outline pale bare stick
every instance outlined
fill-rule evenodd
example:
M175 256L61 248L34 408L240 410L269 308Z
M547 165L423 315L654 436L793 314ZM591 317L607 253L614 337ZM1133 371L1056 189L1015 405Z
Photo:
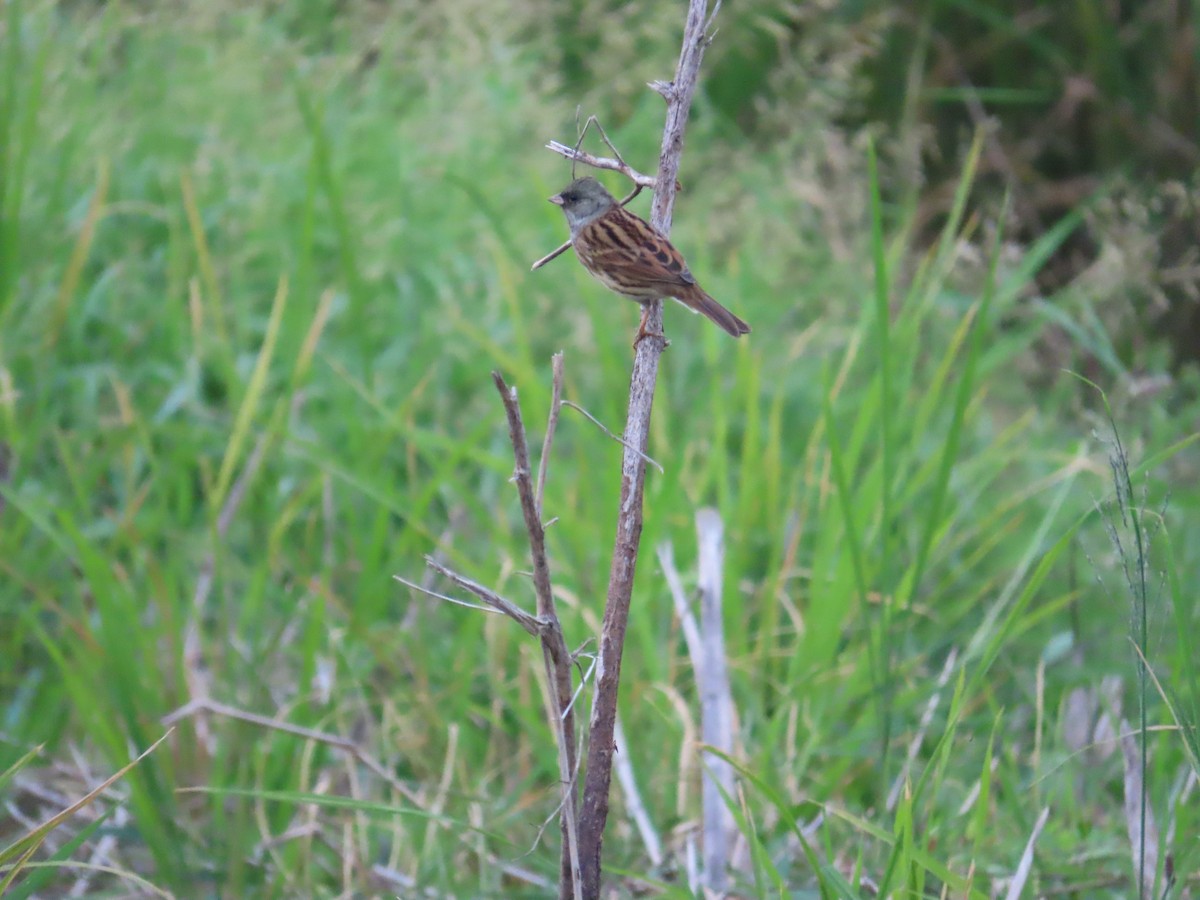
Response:
M1006 900L1018 900L1023 894L1026 882L1031 871L1033 862L1035 845L1049 817L1050 810L1048 806L1042 809L1030 835L1017 868L1010 882Z
M599 646L595 694L589 725L588 757L579 826L581 873L586 898L599 898L602 892L601 863L603 838L608 816L620 671L643 522L645 459L659 360L667 341L664 336L638 341L632 373L622 464L617 527ZM684 133L711 24L707 0L690 0L679 60L671 87L661 89L667 108L650 223L663 236L669 235ZM650 335L663 335L662 301L650 303L642 329Z
M421 797L392 774L390 770L379 762L357 743L339 735L307 728L239 709L210 699L205 698L190 701L161 719L162 723L169 726L204 713L211 714L246 722L258 727L292 735L301 739L314 741L338 748L350 754L378 777L415 805L421 808Z
M704 886L717 893L723 893L728 882L727 868L732 855L730 846L734 825L732 813L726 805L725 796L735 797L733 768L726 758L733 754L733 703L726 662L723 633L722 592L724 557L724 539L723 524L716 509L702 508L695 513L698 544L698 583L701 611L701 658L694 661L701 711L701 731L704 744L719 752L704 752L705 776L702 783Z
M670 591L685 640L694 668L703 655L703 645L699 628L680 575L674 561L673 543L666 541L658 546L657 553L661 569Z
M941 699L943 691L956 665L959 649L952 647L945 661L934 690L927 702L914 736L909 745L905 761L900 772L895 779L886 801L885 808L890 812L894 810L904 785L909 783L910 773L920 749L924 744L925 738Z
M639 187L654 189L656 184L656 179L652 176L646 175L635 170L619 158L600 157L557 141L552 141L545 145L547 149L557 153L574 162L581 163L592 168L617 172L623 175Z

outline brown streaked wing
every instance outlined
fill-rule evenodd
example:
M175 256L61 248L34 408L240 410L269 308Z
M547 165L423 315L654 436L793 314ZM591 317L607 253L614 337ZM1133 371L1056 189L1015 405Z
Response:
M678 251L663 237L642 220L625 210L614 209L583 229L576 240L577 251L583 245L584 252L589 258L589 267L621 269L624 276L661 289L664 295L671 295L671 288L689 287L696 282Z

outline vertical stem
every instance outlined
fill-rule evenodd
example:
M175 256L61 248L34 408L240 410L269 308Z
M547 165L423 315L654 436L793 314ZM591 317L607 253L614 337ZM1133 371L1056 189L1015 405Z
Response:
M593 707L590 721L587 766L579 830L581 875L584 897L592 900L600 897L602 841L608 814L620 669L643 523L644 462L659 361L666 340L650 338L638 342L631 380L616 536L600 640ZM703 54L709 40L706 34L707 0L690 0L675 82L651 85L667 100L667 110L650 223L665 236L669 233L684 132ZM662 334L662 301L653 302L648 312L645 331Z

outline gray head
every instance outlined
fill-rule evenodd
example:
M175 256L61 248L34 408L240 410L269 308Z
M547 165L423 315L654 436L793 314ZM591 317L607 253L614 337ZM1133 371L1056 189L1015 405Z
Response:
M573 181L558 194L548 200L562 207L570 228L573 239L578 231L610 210L616 203L615 199L594 177L583 177Z

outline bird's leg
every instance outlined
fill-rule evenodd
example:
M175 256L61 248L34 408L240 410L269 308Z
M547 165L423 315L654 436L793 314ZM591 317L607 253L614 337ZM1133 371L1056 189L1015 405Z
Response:
M664 350L670 343L662 331L647 331L647 321L651 307L647 304L642 306L642 312L638 330L632 345L635 350L643 338L653 337L662 339Z

